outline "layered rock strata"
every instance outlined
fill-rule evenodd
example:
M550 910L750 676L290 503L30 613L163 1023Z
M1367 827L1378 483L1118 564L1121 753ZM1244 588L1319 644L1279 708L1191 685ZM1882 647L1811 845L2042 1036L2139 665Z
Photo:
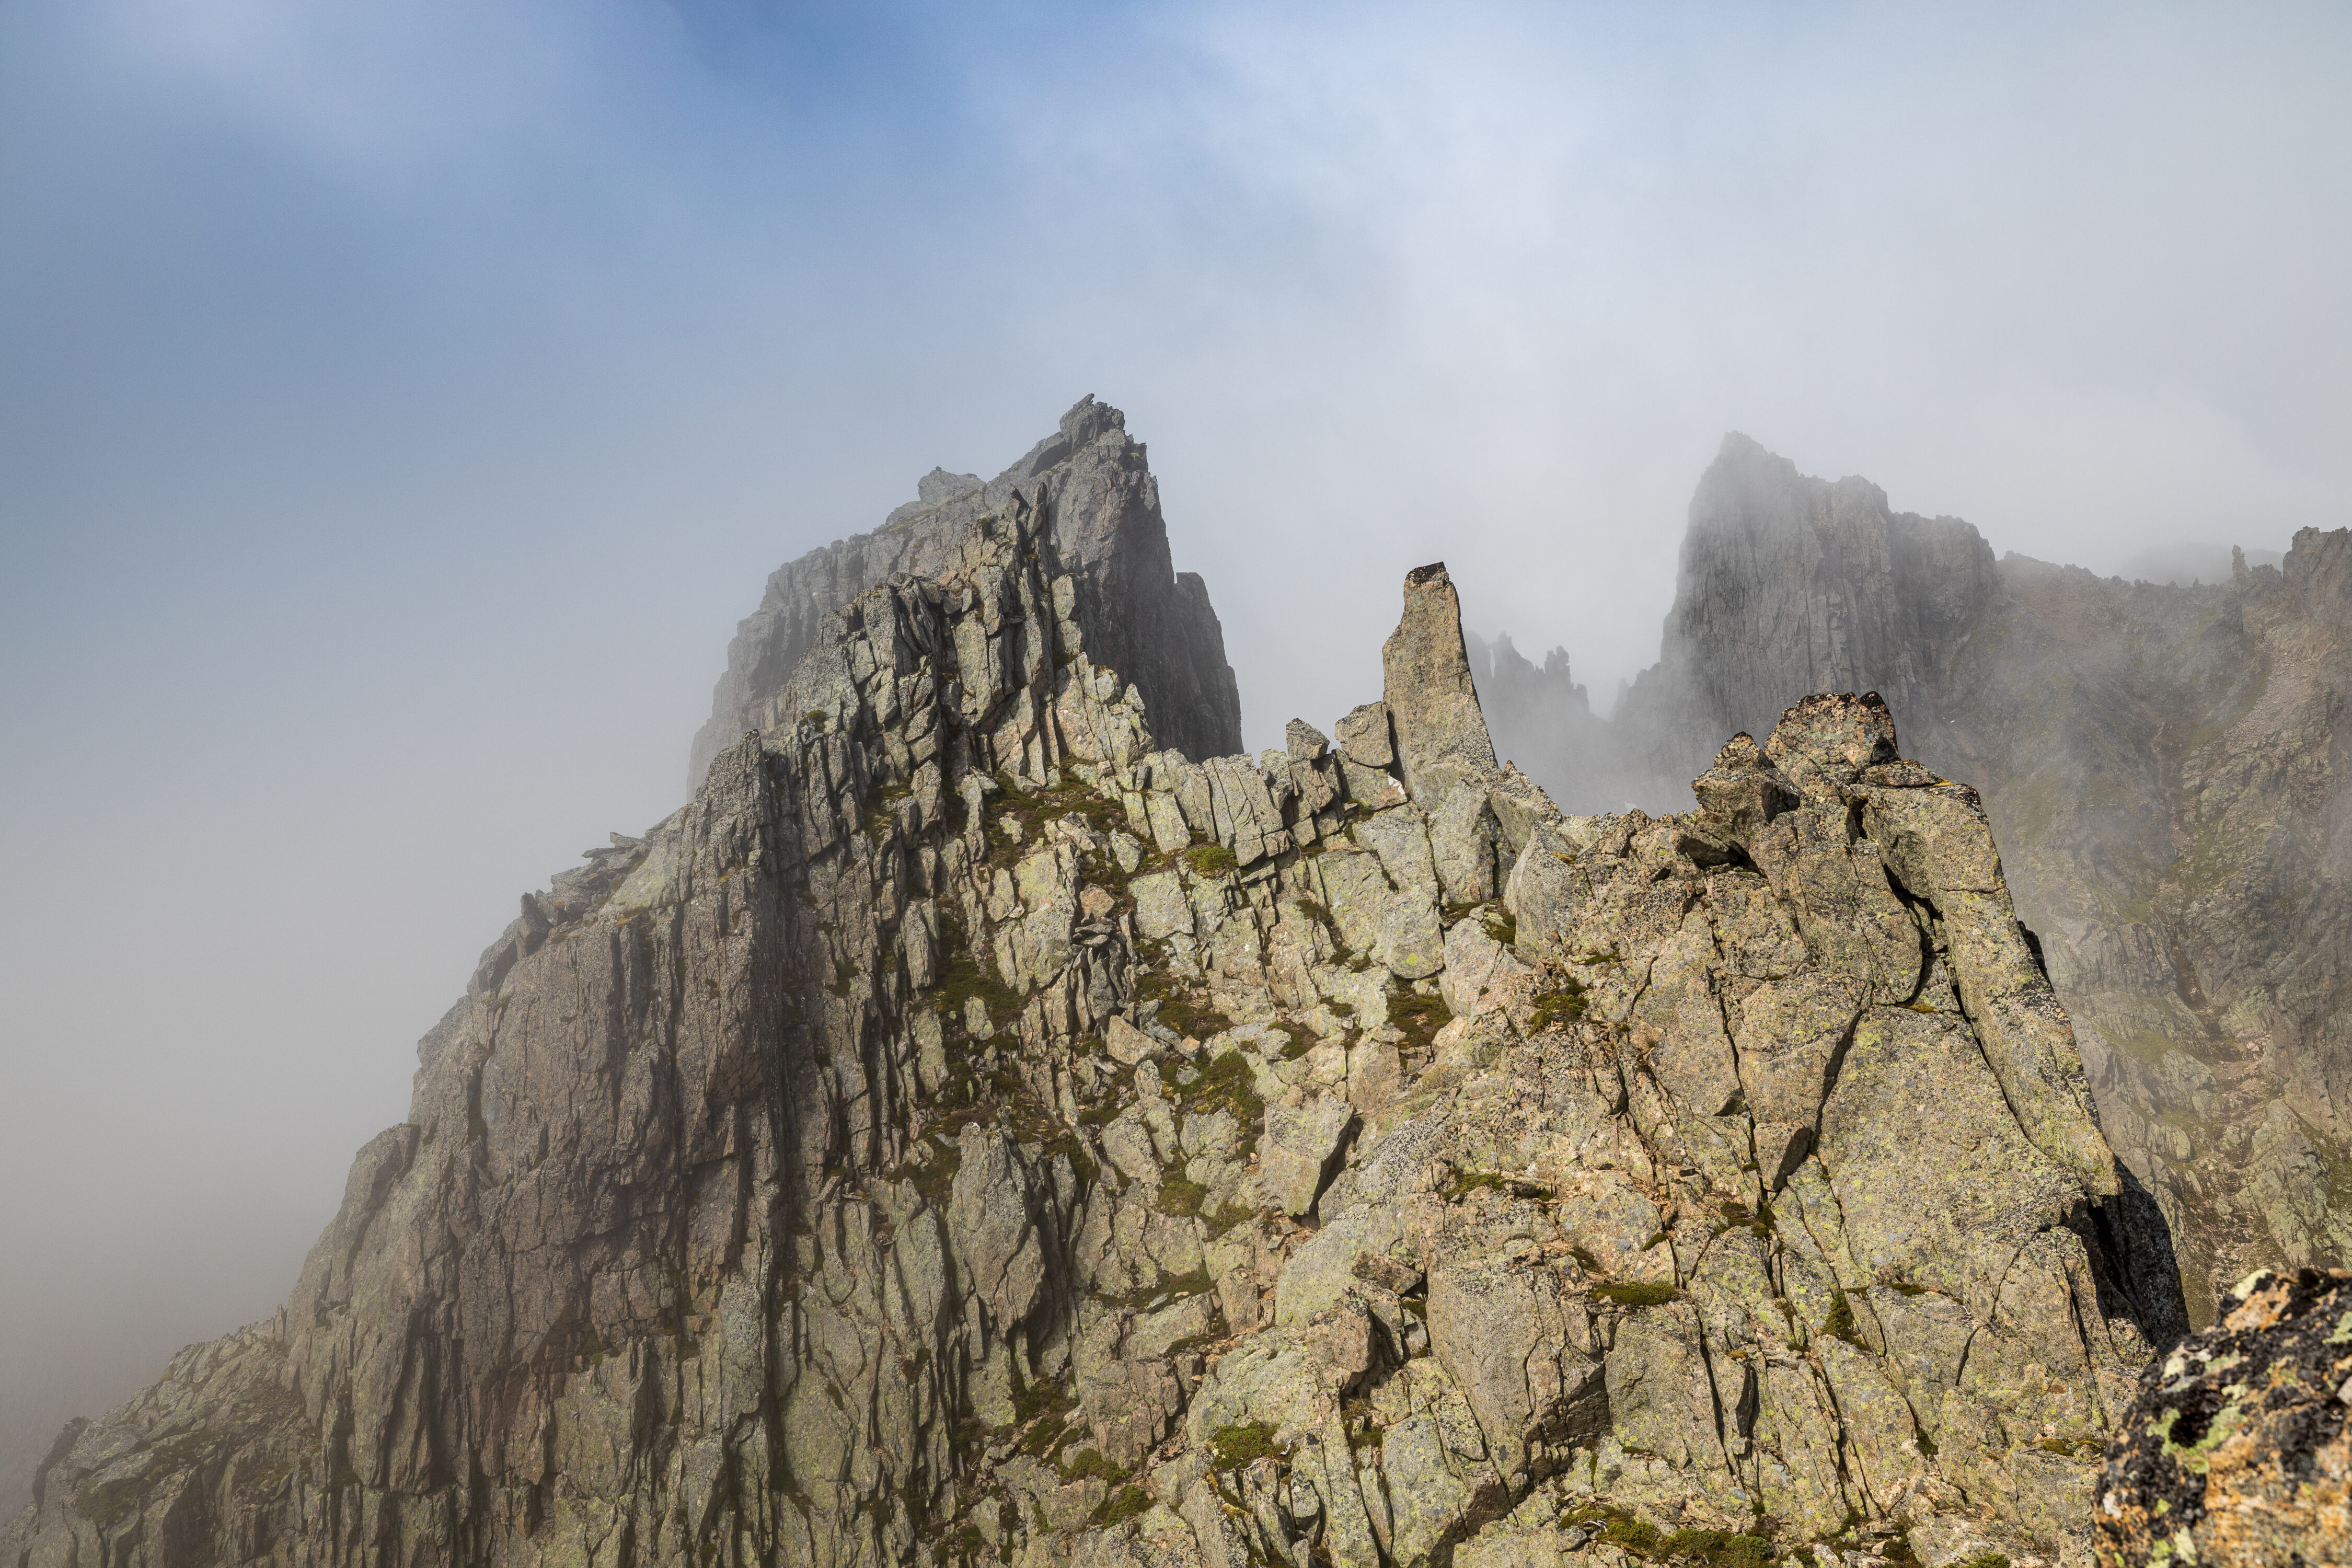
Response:
M225 1563L1011 1563L1109 1568L1465 1568L1824 1541L1939 1565L1990 1550L2047 1557L2083 1547L2104 1442L2178 1300L2128 1226L2066 1024L2010 906L1990 827L1973 793L1900 757L1883 703L1819 697L1722 749L1685 814L1565 816L1487 744L1444 568L1413 573L1382 696L1324 734L1295 721L1281 750L1193 762L1162 743L1126 674L1097 661L1080 574L1019 486L927 559L829 614L772 705L784 718L716 751L692 804L531 897L423 1047L412 1117L361 1152L339 1213L278 1318L184 1355L138 1401L61 1436L0 1554L26 1568Z
M1236 752L1243 747L1238 689L1223 651L1222 629L1199 574L1174 573L1158 489L1143 445L1126 435L1124 413L1087 396L1063 416L1057 430L991 481L935 468L919 482L917 499L894 510L877 531L837 542L782 566L770 578L759 608L737 628L707 721L693 741L688 787L698 787L712 758L748 730L764 730L798 717L777 706L785 683L822 636L827 617L859 594L899 573L937 577L955 557L977 518L1003 515L1015 494L1057 548L1100 658L1123 674L1153 716L1159 742L1195 758Z
M1927 767L1979 784L2009 856L2010 879L2078 1032L2107 1133L2177 1235L2197 1321L2210 1321L2221 1289L2253 1268L2352 1261L2352 531L2303 531L2279 568L2243 565L2226 583L2183 586L2129 583L1992 552L1966 522L1895 512L1868 481L1815 479L1734 436L1698 488L1660 665L1641 677L1610 723L1516 700L1498 705L1497 741L1571 805L1683 805L1711 735L1763 725L1788 702L1823 687L1882 692ZM1517 699L1529 683L1488 678Z

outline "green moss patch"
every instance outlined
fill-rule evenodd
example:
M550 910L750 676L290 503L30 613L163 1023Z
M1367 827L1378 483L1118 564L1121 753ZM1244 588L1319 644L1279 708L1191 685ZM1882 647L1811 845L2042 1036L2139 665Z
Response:
M1251 1423L1221 1428L1210 1436L1209 1447L1213 1468L1221 1472L1240 1469L1262 1458L1279 1457L1280 1451L1273 1445L1274 1428L1264 1423Z
M1704 1564L1710 1568L1768 1568L1774 1555L1770 1541L1761 1536L1719 1531L1685 1529L1662 1537L1654 1549L1659 1557Z
M1660 1282L1623 1282L1598 1284L1592 1287L1592 1294L1621 1306L1643 1308L1663 1305L1675 1300L1680 1292L1675 1285Z
M1144 1488L1130 1484L1118 1489L1099 1506L1093 1516L1093 1523L1105 1528L1115 1526L1148 1511L1154 1502L1152 1497Z
M1479 1189L1502 1190L1506 1180L1497 1173L1482 1171L1458 1172L1454 1179L1442 1191L1441 1195L1451 1201L1456 1201Z
M1181 858L1193 871L1203 876L1228 876L1238 869L1238 860L1232 850L1218 843L1194 846L1182 851Z
M1431 1048L1436 1033L1453 1019L1453 1015L1441 996L1405 990L1389 1001L1389 1016L1391 1024L1403 1032L1405 1047L1425 1052Z
M1163 1073L1163 1089L1183 1114L1212 1114L1221 1110L1230 1112L1247 1136L1262 1124L1265 1106L1255 1089L1255 1076L1239 1050L1234 1050L1216 1058L1202 1069L1197 1079L1189 1085L1178 1084L1171 1073Z
M1114 1485L1125 1481L1129 1473L1112 1461L1097 1447L1089 1447L1077 1450L1063 1467L1063 1473L1071 1480L1098 1479Z
M1201 1039L1232 1026L1224 1015L1192 1000L1167 973L1155 965L1139 973L1135 981L1138 1001L1157 1003L1156 1020L1183 1036Z
M1587 1004L1587 988L1579 981L1570 977L1536 994L1528 1026L1528 1033L1539 1033L1559 1025L1579 1021L1584 1015Z
M940 933L941 962L940 976L930 994L947 1012L950 1022L960 1025L967 1001L976 997L987 1007L992 1026L1001 1027L1018 1018L1026 1000L1001 980L995 970L993 956L977 952L958 921L942 920Z
M1646 1556L1655 1552L1662 1539L1661 1532L1654 1526L1623 1510L1600 1503L1578 1509L1569 1516L1570 1522L1601 1526L1602 1540L1635 1554Z
M1157 1206L1165 1214L1180 1217L1192 1217L1197 1215L1208 1194L1208 1189L1201 1184L1181 1177L1172 1177L1163 1182L1159 1192Z
M1864 1350L1869 1348L1861 1338L1849 1300L1842 1289L1833 1290L1832 1308L1822 1331L1831 1337L1840 1339Z

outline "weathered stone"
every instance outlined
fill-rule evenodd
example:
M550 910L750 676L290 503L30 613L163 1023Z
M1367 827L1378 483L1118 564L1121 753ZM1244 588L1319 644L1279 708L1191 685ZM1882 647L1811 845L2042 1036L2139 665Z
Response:
M1539 825L1531 834L1516 862L1506 887L1503 904L1517 923L1517 947L1520 956L1532 963L1554 955L1580 921L1592 880L1591 873L1578 868L1580 847L1549 825Z
M1338 722L1335 731L1340 750L1352 762L1367 769L1385 770L1395 760L1389 711L1384 702L1373 702L1358 706Z
M1349 1053L1348 1098L1360 1114L1369 1114L1390 1102L1402 1084L1402 1063L1394 1041L1386 1038L1367 1037L1355 1044Z
M1433 1268L1429 1280L1428 1325L1434 1355L1461 1389L1475 1415L1487 1446L1507 1471L1518 1468L1529 1442L1577 1447L1598 1437L1612 1419L1606 1380L1592 1354L1590 1319L1554 1269L1521 1268L1504 1261L1465 1261Z
M1129 885L1135 902L1137 932L1148 940L1164 940L1171 936L1193 934L1192 907L1177 871L1164 871L1136 878Z
M1848 1046L1850 1031L1864 1008L1865 987L1855 980L1809 975L1759 985L1738 1005L1736 1037L1739 1082L1755 1123L1759 1170L1769 1184L1780 1185L1811 1149L1832 1081L1832 1072Z
M1524 1008L1535 982L1534 972L1497 941L1482 921L1474 918L1458 921L1446 933L1441 992L1449 1010L1458 1017L1471 1018L1495 1008Z
M1238 689L1223 654L1221 628L1199 575L1173 572L1157 488L1141 445L1126 436L1123 413L1087 397L1063 416L1058 429L992 481L919 486L918 500L895 510L879 530L830 545L779 570L769 581L759 609L738 628L708 721L695 738L689 783L698 785L712 757L743 733L798 719L780 703L781 689L822 638L826 616L898 573L945 577L959 563L976 528L990 515L1003 516L1018 494L1074 569L1071 611L1086 626L1093 653L1132 682L1160 742L1199 758L1237 752L1242 747Z
M1130 1067L1158 1055L1160 1049L1159 1043L1131 1024L1122 1016L1114 1015L1106 1026L1104 1037L1106 1050L1115 1060Z
M970 1123L963 1130L961 1163L954 1179L948 1219L950 1234L971 1272L973 1288L991 1310L997 1324L1008 1328L1023 1321L1035 1306L1045 1288L1046 1258L1037 1233L1039 1194L1026 1165L1011 1142L1001 1134Z
M1324 1094L1300 1109L1270 1108L1266 1114L1266 1131L1260 1146L1264 1182L1272 1201L1286 1213L1300 1216L1309 1212L1330 1175L1343 1139L1353 1120L1353 1111L1343 1094Z
M1778 816L1800 804L1801 795L1744 731L1721 748L1709 770L1693 782L1692 787L1698 803L1700 819L1708 828L1731 842L1747 847Z
M1429 841L1444 902L1450 905L1480 904L1493 900L1498 892L1495 861L1502 836L1490 806L1486 789L1466 785L1445 795L1428 822Z
M1381 1464L1392 1523L1391 1555L1402 1568L1423 1568L1458 1536L1476 1495L1446 1447L1442 1426L1433 1416L1413 1415L1390 1428L1383 1442Z
M1607 1405L1612 1427L1627 1444L1661 1457L1681 1468L1723 1468L1714 1394L1707 1379L1695 1321L1687 1308L1670 1305L1633 1312L1618 1325L1606 1363Z
M1286 1325L1302 1324L1340 1299L1360 1279L1377 1274L1395 1255L1404 1238L1402 1215L1390 1205L1369 1204L1328 1219L1315 1236L1296 1252L1283 1268L1276 1292L1276 1322Z
M1640 677L1607 722L1592 715L1560 658L1538 672L1497 642L1489 666L1470 638L1485 716L1496 743L1571 806L1674 810L1721 734L1760 734L1809 692L1880 693L1916 756L1864 761L1882 749L1849 726L1862 750L1830 771L1844 805L1864 805L1866 837L1891 838L1892 796L1915 791L1954 801L1976 784L2009 852L2005 870L2031 933L1967 919L2042 971L2067 1012L2105 1138L2136 1175L2106 1174L2080 1138L2079 1095L2032 1018L1994 1019L2013 1039L2037 1146L2123 1200L2132 1216L2118 1232L2156 1273L2183 1268L2202 1321L2228 1284L2261 1262L2352 1260L2352 1223L2321 1197L2310 1173L2351 1158L2334 1020L2352 1011L2352 948L2335 912L2346 907L2336 762L2352 687L2352 530L2303 531L2274 566L2214 551L2205 570L2137 582L1995 552L1961 521L1896 513L1865 480L1820 480L1735 436L1697 488L1659 666ZM2219 1086L2179 1083L2163 1064L2175 1052L2219 1073ZM1712 769L1696 784L1712 832L1726 808ZM1950 914L1891 861L1919 913ZM1776 802L1754 798L1748 827ZM1822 700L1858 711L1865 697Z
M1108 411L1082 405L1065 445L1004 489L934 475L925 508L991 507L931 537L929 562L831 606L762 733L718 753L688 808L533 895L425 1046L412 1119L366 1149L284 1315L178 1357L156 1390L67 1436L0 1546L6 1563L189 1563L765 1562L1171 1568L1532 1562L1571 1495L1664 1523L1771 1521L1776 1549L1864 1529L2056 1556L2083 1548L2095 1445L2166 1319L2144 1217L2100 1185L2098 1127L2063 1118L2063 1013L2039 999L1987 828L1958 788L1889 760L1867 702L1801 703L1776 768L1729 746L1708 815L1568 816L1478 750L1449 585L1413 585L1386 707L1342 725L1338 765L1302 725L1279 752L1197 763L1161 746L1140 689L1094 657L1102 579L1064 551L1056 521L1117 512L1139 481ZM2290 1205L2319 1154L2291 1114L2250 1148ZM1417 768L1414 800L1364 805L1392 753ZM2219 1070L2183 1053L2181 1093L2220 1094ZM1937 1525L1960 1508L1986 1515L1976 1535Z

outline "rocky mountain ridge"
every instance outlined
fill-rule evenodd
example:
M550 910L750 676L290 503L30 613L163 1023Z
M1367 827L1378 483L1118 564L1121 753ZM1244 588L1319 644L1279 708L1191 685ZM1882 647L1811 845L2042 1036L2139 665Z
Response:
M148 1394L61 1436L0 1551L21 1568L238 1563L1020 1563L1024 1568L1484 1568L1665 1557L2071 1561L2084 1549L2102 1448L2183 1312L2165 1239L2103 1139L2066 1016L2013 910L1975 793L1903 756L1876 697L1814 696L1714 755L1686 814L1569 816L1494 754L1444 567L1410 573L1379 700L1257 757L1189 758L1160 737L1166 705L1096 653L1105 606L1032 490L1018 483L822 616L740 738L713 748L691 804L530 896L421 1049L412 1114L360 1152L340 1211L277 1318L183 1354Z
M2304 530L2278 567L2239 564L2226 583L2133 584L1992 551L1967 522L1895 512L1866 479L1813 479L1744 437L1732 436L1697 489L1661 658L1603 722L1542 673L1497 651L1485 678L1499 747L1578 810L1637 801L1656 811L1684 807L1714 735L1767 725L1784 705L1822 689L1880 691L1927 766L1981 787L2018 900L2075 1025L2105 1128L2126 1165L2163 1205L2179 1241L2198 1321L2249 1268L2352 1261L2352 531Z

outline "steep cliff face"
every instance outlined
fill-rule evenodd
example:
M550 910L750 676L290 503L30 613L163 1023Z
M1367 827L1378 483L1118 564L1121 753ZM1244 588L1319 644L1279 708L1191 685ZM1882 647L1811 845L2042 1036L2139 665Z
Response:
M1143 445L1126 436L1124 414L1087 396L1065 415L1056 432L991 481L935 469L919 483L917 500L893 510L879 530L834 543L782 566L770 578L759 609L740 625L713 696L712 714L692 743L689 785L698 787L712 758L745 733L794 719L775 705L785 683L819 638L826 617L857 595L898 573L937 576L981 515L1003 515L1015 491L1062 556L1099 656L1134 685L1162 743L1196 758L1238 752L1242 746L1239 691L1224 655L1221 627L1200 576L1174 572L1158 492Z
M1822 697L1721 749L1685 816L1568 816L1493 755L1444 569L1412 573L1381 696L1323 734L1294 721L1283 751L1194 762L1160 743L1127 674L1098 661L1081 572L1021 487L825 616L769 703L778 721L715 752L691 805L530 897L423 1047L412 1117L360 1152L341 1210L277 1319L183 1355L148 1394L62 1436L0 1552L24 1568L214 1563L997 1563L1097 1568L1482 1568L1703 1547L1748 1554L1814 1539L1944 1563L2082 1547L2100 1447L2181 1311L2160 1235L2140 1226L2098 1127L2067 1023L2012 912L1990 828L1972 792L1901 757L1883 704Z
M2016 895L2081 1035L2108 1135L2170 1216L2199 1321L2210 1321L2219 1292L2252 1268L2352 1260L2352 532L2304 531L2279 568L2240 566L2231 582L2199 587L2126 583L2011 555L1999 562L1967 523L1894 513L1865 481L1812 479L1736 435L1698 488L1661 664L1644 674L1575 767L1536 771L1571 803L1688 802L1680 784L1699 760L1695 737L1749 725L1822 687L1883 693L1928 767L1979 783L2009 858ZM1544 742L1513 728L1496 733L1506 754L1544 757Z
M1945 664L1996 595L1993 554L1973 528L1958 520L1894 513L1883 491L1864 479L1819 481L1741 435L1728 435L1694 496L1659 665L1639 677L1620 714L1621 742L1670 791L1704 763L1704 737L1733 729L1766 730L1782 708L1808 692L1877 689L1928 752L1942 727Z

